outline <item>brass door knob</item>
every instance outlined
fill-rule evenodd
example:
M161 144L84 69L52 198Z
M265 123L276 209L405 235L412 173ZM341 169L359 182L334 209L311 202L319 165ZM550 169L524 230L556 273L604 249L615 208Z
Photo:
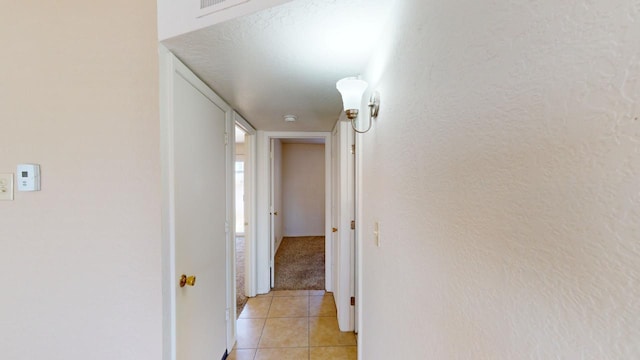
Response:
M332 232L334 232L334 233L338 231L338 229L334 227L332 228Z
M184 287L185 285L194 286L196 281L196 276L193 275L189 276L182 274L179 283L180 287Z

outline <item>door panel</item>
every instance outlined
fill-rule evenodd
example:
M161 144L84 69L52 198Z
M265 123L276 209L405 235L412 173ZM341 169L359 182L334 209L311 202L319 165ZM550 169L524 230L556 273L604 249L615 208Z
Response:
M225 225L226 211L225 112L178 74L174 74L174 118L175 210L175 278L179 279L182 274L197 276L195 286L176 287L176 348L177 360L199 360L220 358L226 347L225 291L226 287L226 240Z
M354 143L354 134L353 130L348 122L341 122L337 125L336 180L336 189L337 219L338 229L336 242L335 261L335 268L337 273L335 277L334 291L339 325L341 331L353 331L355 327L355 307L351 305L351 297L355 296L355 274L354 270L355 262L355 231L351 227L351 221L356 220L354 211L355 201L355 191L354 155L351 150ZM356 305L358 300L356 296Z
M276 153L275 144L275 140L271 138L270 143L270 288L274 288L275 282L275 257L276 229L275 231L276 224L275 211L276 213L275 204L275 199L276 195L275 190L275 159Z
M341 175L339 163L340 149L340 143L339 132L340 124L339 121L336 125L332 134L332 165L332 208L332 233L331 237L333 253L331 257L332 261L331 265L333 279L332 280L334 295L336 298L340 288L336 285L340 283L338 277L340 273L339 268L337 268L337 261L339 257L338 247L339 243L340 213L341 208L340 201L340 177Z

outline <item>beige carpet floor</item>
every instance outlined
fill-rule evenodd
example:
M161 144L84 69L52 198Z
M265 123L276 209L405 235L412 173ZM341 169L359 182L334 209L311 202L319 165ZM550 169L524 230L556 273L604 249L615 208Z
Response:
M238 317L244 308L248 300L244 290L245 288L245 241L244 237L236 237L236 296L237 310L236 317Z
M275 290L325 290L325 237L285 237L282 242L275 257ZM248 300L244 292L245 282L245 238L238 236L236 240L236 290L237 318L241 313Z
M275 273L274 290L325 290L325 237L321 236L313 237L285 237L282 241L275 257Z

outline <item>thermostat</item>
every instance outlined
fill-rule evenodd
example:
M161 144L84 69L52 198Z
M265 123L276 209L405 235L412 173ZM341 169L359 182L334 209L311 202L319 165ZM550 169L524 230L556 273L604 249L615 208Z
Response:
M18 185L18 191L40 191L40 166L36 164L21 164L17 166L17 172L16 176Z

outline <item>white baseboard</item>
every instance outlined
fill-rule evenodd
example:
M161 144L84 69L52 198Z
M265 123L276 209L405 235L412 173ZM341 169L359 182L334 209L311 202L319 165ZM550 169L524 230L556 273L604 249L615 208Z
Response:
M323 237L326 235L323 233L321 234L314 235L306 234L293 234L295 235L287 234L282 237Z
M275 251L276 254L278 250L280 245L281 245L282 241L284 237L284 236L277 239L276 238Z

